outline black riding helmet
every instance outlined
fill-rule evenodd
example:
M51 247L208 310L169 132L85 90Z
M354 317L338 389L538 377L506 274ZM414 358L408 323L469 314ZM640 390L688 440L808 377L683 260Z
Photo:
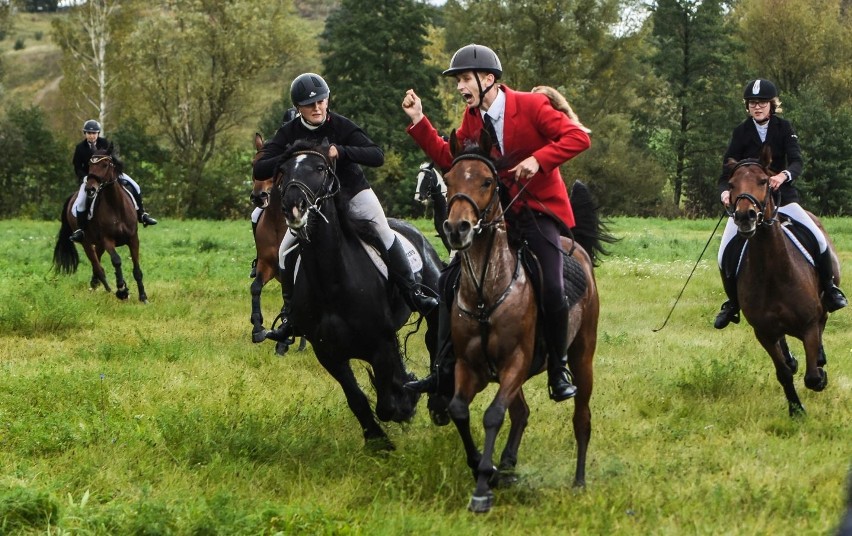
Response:
M747 101L750 100L764 100L769 101L778 96L777 88L771 81L764 79L756 79L748 82L745 87L743 93L743 99Z
M291 85L290 92L291 99L294 105L299 106L305 106L328 98L330 94L330 90L327 84L322 77L314 73L303 73L294 79Z
M87 120L84 124L82 128L83 132L88 133L98 133L102 131L101 126L98 121L94 120Z
M488 47L482 45L470 44L458 49L451 59L449 68L442 73L446 76L454 76L468 71L477 72L485 72L493 74L496 80L502 76L502 66L498 57L494 51ZM495 85L492 84L485 88L482 87L480 79L476 76L477 85L479 89L479 103L481 104L485 94ZM470 112L473 113L473 107Z

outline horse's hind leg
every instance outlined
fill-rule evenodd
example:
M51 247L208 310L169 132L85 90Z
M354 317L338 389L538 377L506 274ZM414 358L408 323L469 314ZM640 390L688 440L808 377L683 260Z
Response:
M822 349L820 330L816 327L814 327L805 334L803 341L805 349L807 365L804 380L805 386L809 389L819 392L826 388L828 381L827 374L820 364L820 360L824 360L824 352Z
M776 370L776 378L781 385L788 403L789 416L794 416L804 414L805 410L799 398L794 385L792 370L788 366L780 344L779 339L772 336L763 335L755 331L756 337L772 359L774 365Z
M262 274L258 273L257 277L253 280L250 286L251 298L251 312L250 321L252 325L252 343L259 343L267 339L265 336L267 331L263 325L263 316L261 306L261 294L265 283L262 279Z
M790 350L785 336L782 336L779 342L780 347L785 359L786 364L790 369L794 375L798 372L798 362Z
M143 274L139 260L139 246L138 237L134 236L131 240L129 246L131 254L131 258L133 265L133 276L137 285L139 301L143 303L148 303L147 295L143 283Z

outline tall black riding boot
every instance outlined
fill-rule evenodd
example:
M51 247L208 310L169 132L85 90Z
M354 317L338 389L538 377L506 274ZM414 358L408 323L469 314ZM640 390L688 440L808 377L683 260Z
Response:
M407 304L414 311L426 315L438 304L438 300L434 297L424 294L421 285L417 283L402 244L396 237L388 252L389 277L400 289Z
M77 212L75 209L75 214L78 228L71 234L69 238L71 241L80 243L83 241L85 234L85 229L88 223L87 210L83 212Z
M257 276L257 264L258 260L256 256L251 263L251 267L250 278L253 279ZM257 223L252 221L252 230L253 240L256 236Z
M823 292L822 301L826 311L833 312L842 308L848 305L847 299L841 290L835 285L832 260L830 250L826 249L817 259L817 269L820 281L820 285Z
M728 301L724 302L714 322L715 329L722 329L732 322L736 324L740 323L740 314L737 293L737 281L736 276L728 277L723 269L719 271L721 275L725 292L728 297Z
M568 339L568 321L569 309L567 305L556 311L545 314L543 323L545 340L548 352L548 385L549 395L551 399L558 402L572 398L576 395L577 389L572 382L572 376L567 365L568 359L567 355Z
M435 362L429 375L422 379L405 383L404 387L410 390L421 393L437 393L439 389L449 392L453 392L454 381L455 357L453 349L450 327L450 304L440 303L439 308L437 343L437 352Z
M266 333L266 338L278 342L282 342L289 345L295 343L295 330L290 317L292 313L292 299L294 287L294 274L297 254L294 251L285 257L285 264L282 275L282 296L284 304L278 318L280 322L277 327L271 330Z
M138 206L137 213L138 222L143 224L144 228L150 225L155 225L159 222L149 215L144 208L141 192L136 191L131 184L127 188L132 192Z

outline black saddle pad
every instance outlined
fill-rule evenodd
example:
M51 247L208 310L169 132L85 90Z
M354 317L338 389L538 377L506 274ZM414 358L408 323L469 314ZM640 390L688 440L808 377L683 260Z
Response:
M818 242L811 231L804 225L783 215L782 214L781 222L784 227L792 233L810 255L813 259L817 259L820 255Z
M570 256L567 252L563 251L563 286L567 305L570 307L576 304L585 293L587 286L587 281L581 265L574 257ZM542 284L539 275L540 271L537 258L530 250L524 248L520 250L523 265L528 274L533 282L538 303L541 303L540 297L542 292Z

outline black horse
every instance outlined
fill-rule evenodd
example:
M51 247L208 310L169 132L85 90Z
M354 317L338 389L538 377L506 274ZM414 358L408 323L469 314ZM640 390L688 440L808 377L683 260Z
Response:
M396 332L411 318L411 311L395 285L389 284L367 252L363 243L374 244L381 241L370 230L369 223L349 218L347 199L341 193L334 160L328 156L328 142L315 146L299 142L283 155L278 175L278 185L285 222L298 239L300 255L292 298L293 308L290 318L296 328L311 344L320 363L342 386L349 406L359 421L368 445L380 449L392 449L393 445L376 419L383 421L406 422L414 416L419 395L403 388L403 384L414 377L405 369ZM436 289L442 263L436 251L416 228L406 222L388 219L392 229L412 244L423 264L419 272L424 286ZM350 365L351 359L361 359L370 365L370 377L377 394L375 416L366 396L359 386ZM428 349L434 349L437 335L437 308L427 316L426 343ZM376 251L384 252L384 248L377 244Z

